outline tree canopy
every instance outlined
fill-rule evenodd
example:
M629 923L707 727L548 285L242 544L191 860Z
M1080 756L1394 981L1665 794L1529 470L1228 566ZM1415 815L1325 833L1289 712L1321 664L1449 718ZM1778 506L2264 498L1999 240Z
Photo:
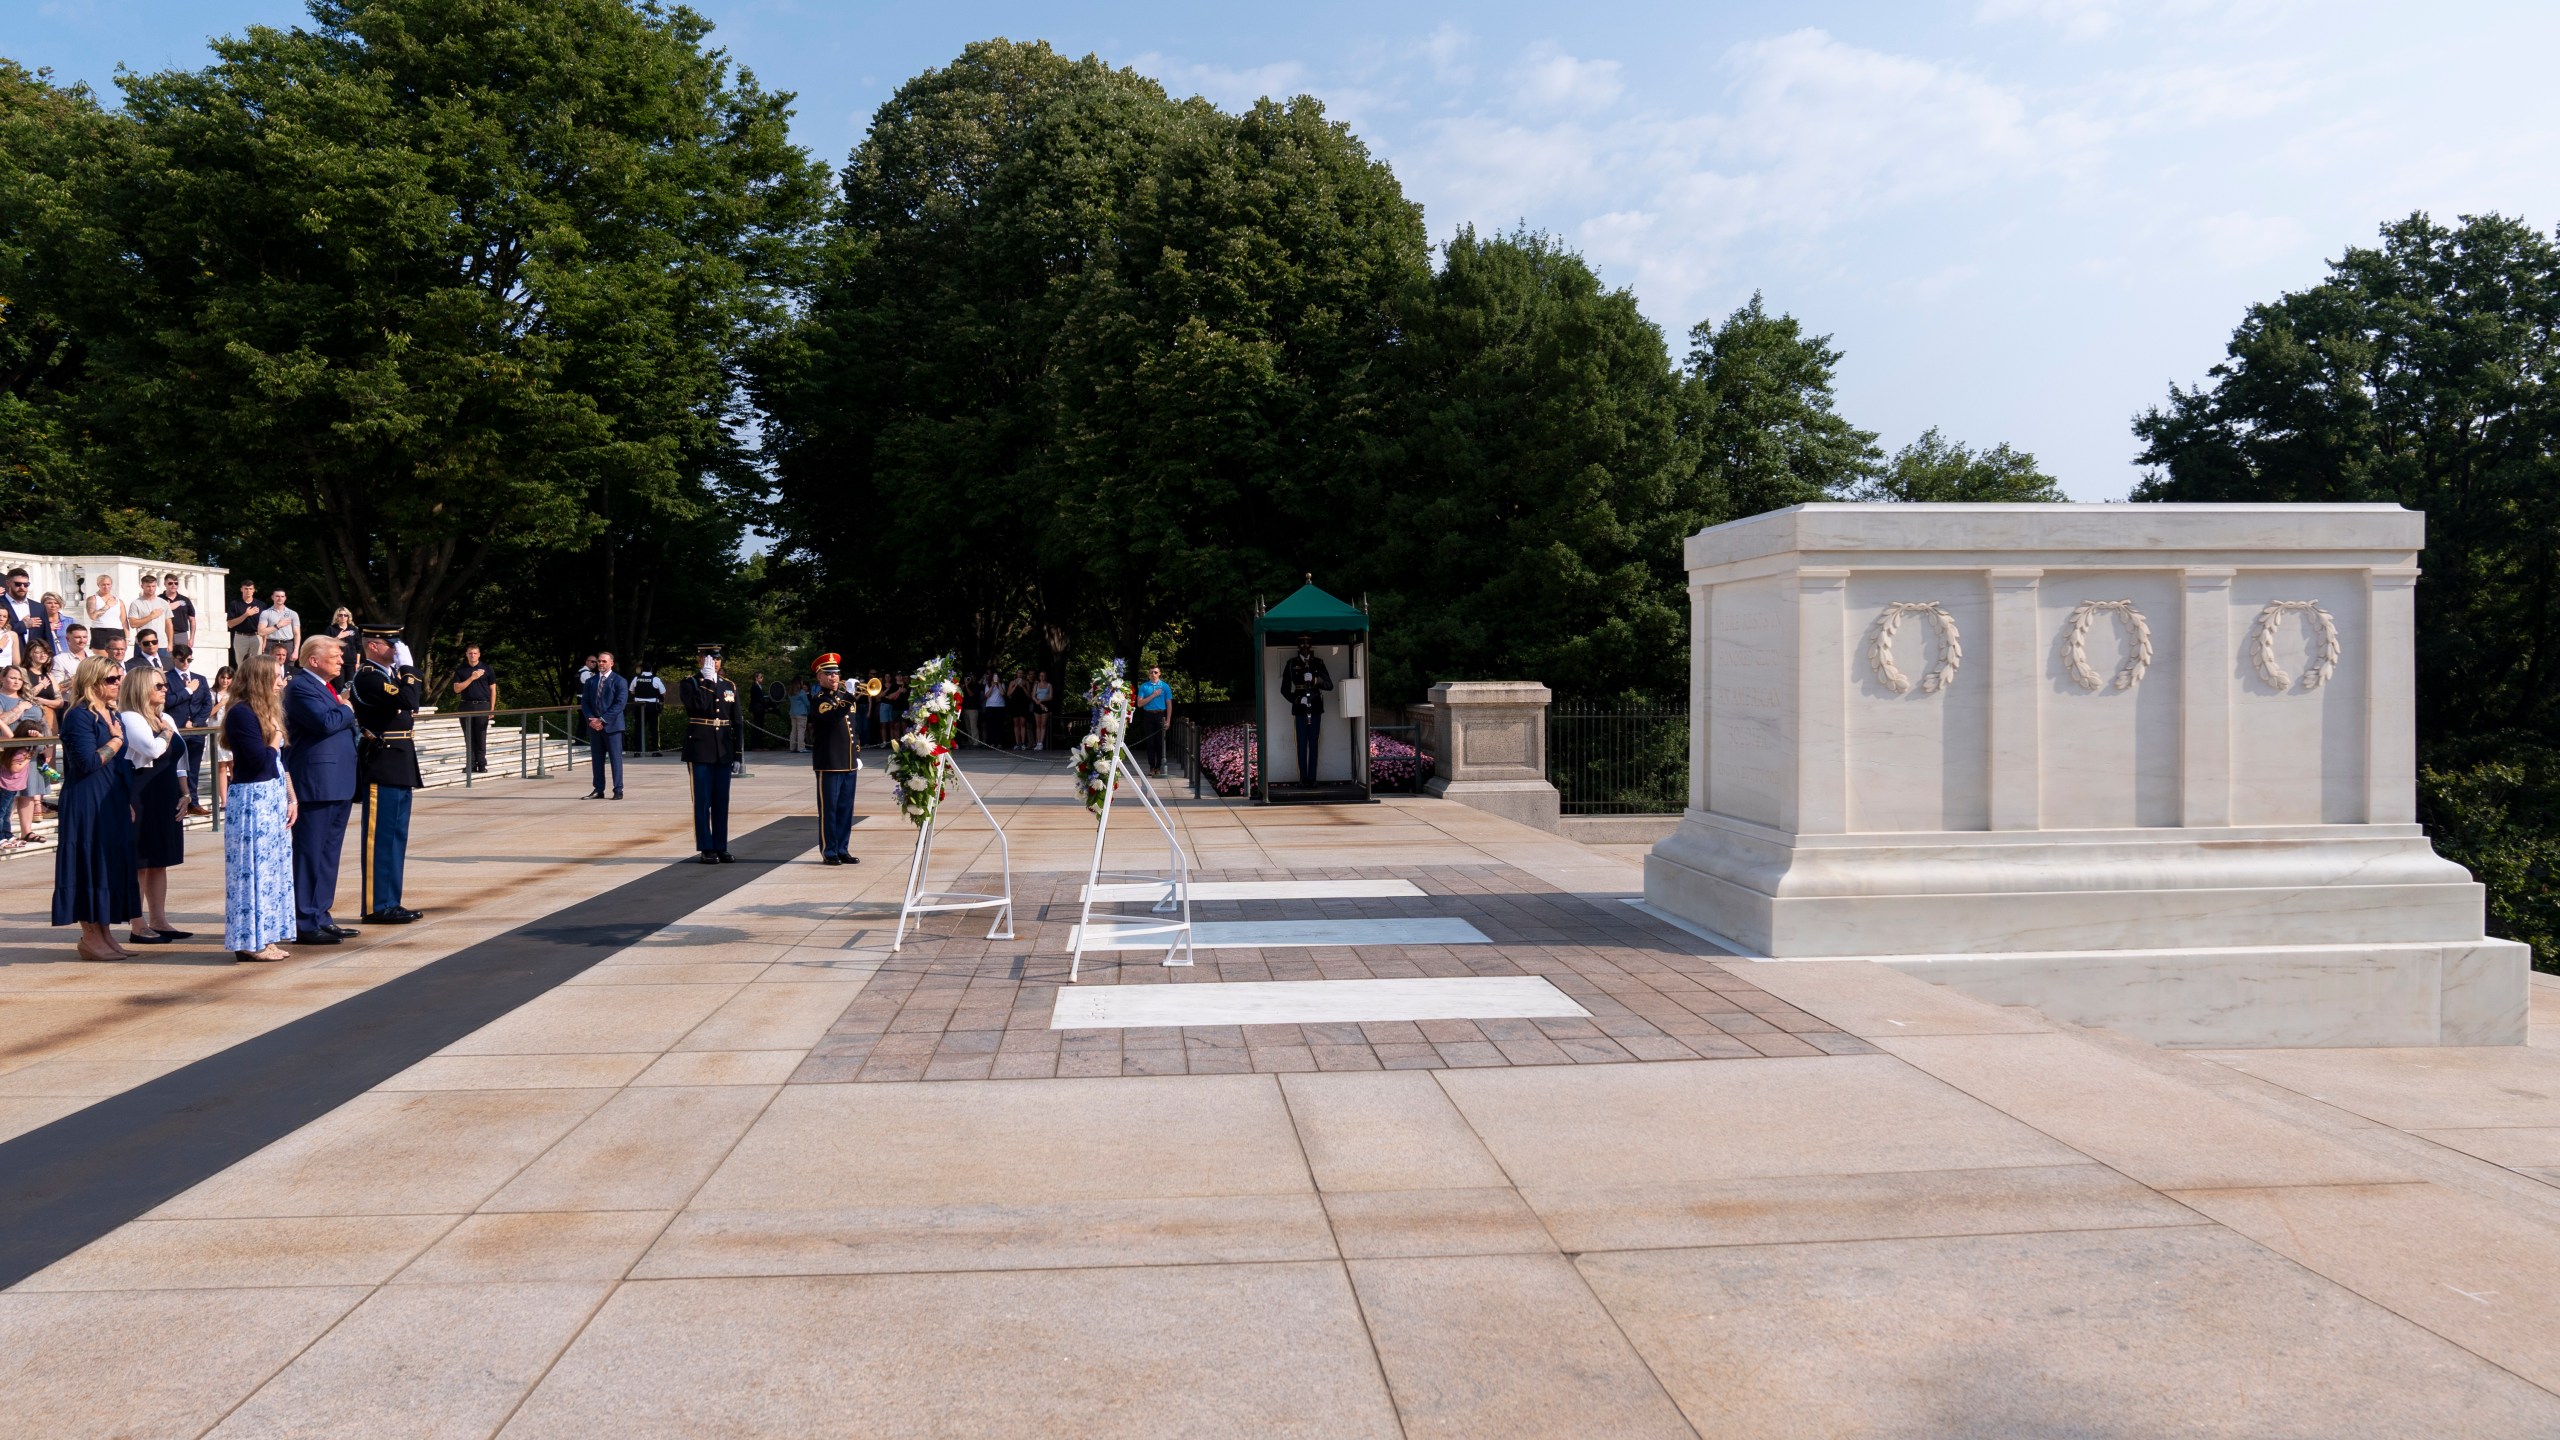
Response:
M734 365L745 344L780 318L825 194L823 170L787 141L787 105L702 44L709 27L691 12L589 0L314 0L309 28L257 29L215 43L216 63L199 71L125 77L119 123L47 177L62 197L31 246L51 267L51 295L85 355L78 409L97 438L93 465L232 563L296 574L364 615L402 618L428 635L463 598L574 556L583 579L566 598L580 629L617 641L647 632L655 587L674 573L733 575L740 517L729 492L751 481Z

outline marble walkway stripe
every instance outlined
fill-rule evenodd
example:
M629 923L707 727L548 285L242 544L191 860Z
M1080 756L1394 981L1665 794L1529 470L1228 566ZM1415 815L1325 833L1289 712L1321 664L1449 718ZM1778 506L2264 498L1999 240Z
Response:
M489 1023L809 849L810 821L804 816L771 822L732 842L738 865L702 866L688 858L538 918L0 1144L0 1288L9 1287Z
M1585 1017L1590 1013L1541 976L1479 977L1108 985L1060 988L1053 1012L1052 1029L1096 1029L1140 1027Z
M1193 921L1191 932L1194 949L1277 948L1489 944L1491 940L1466 919L1448 917L1259 921ZM1153 916L1127 916L1128 935L1115 934L1116 925L1096 923L1083 946L1088 951L1162 950L1168 939L1160 929L1148 934L1148 927L1159 923ZM1070 926L1068 944L1072 949L1083 926Z
M1192 882L1189 895L1194 902L1293 899L1423 898L1427 893L1407 879L1370 879L1366 880L1324 880ZM1108 883L1084 887L1087 896L1097 902L1151 901L1165 895L1165 882L1138 883Z

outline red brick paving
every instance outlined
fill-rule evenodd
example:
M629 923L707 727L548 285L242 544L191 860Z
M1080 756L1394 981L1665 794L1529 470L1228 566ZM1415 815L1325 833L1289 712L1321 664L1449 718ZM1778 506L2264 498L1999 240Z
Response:
M794 1075L795 1083L1487 1067L1873 1053L1873 1049L1726 971L1711 947L1613 902L1581 900L1503 865L1420 867L1404 876L1428 893L1420 898L1195 903L1195 920L1465 917L1493 944L1201 951L1195 967L1163 968L1155 951L1086 956L1082 985L1540 974L1591 1012L1590 1018L1050 1030L1053 997L1067 978L1066 931L1077 917L1079 874L1017 877L1018 940L986 942L971 917L935 917L875 974ZM1199 879L1354 878L1349 872L1199 874Z

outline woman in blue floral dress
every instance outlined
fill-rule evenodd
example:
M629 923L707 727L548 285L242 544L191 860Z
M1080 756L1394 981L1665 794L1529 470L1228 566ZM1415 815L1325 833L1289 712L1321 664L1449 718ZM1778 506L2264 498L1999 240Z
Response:
M231 771L225 800L226 944L240 962L274 961L291 958L277 943L296 934L291 827L298 807L278 751L285 734L281 700L287 677L275 657L261 654L247 659L235 677L221 723L223 745L230 753Z

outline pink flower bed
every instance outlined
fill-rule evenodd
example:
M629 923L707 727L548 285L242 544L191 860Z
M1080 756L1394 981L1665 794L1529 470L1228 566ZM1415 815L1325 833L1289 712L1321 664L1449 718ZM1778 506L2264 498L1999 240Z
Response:
M1247 794L1257 776L1252 726L1233 723L1203 731L1200 741L1202 770L1218 794L1231 797ZM1371 780L1374 789L1415 790L1431 774L1432 760L1407 742L1394 737L1372 734L1369 739Z

